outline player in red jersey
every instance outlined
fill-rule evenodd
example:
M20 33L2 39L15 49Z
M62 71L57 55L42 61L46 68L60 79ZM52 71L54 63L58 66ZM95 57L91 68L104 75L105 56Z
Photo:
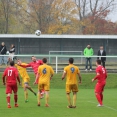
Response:
M14 94L15 107L18 107L17 101L18 99L17 93L18 89L17 84L17 79L20 85L20 79L19 78L17 69L14 67L14 61L11 61L10 63L10 67L6 68L3 74L3 78L2 76L3 80L3 85L6 85L6 91L7 97L6 97L8 105L8 108L11 108L10 103L10 97L12 93L13 90Z
M19 65L26 68L27 67L32 67L33 71L34 71L35 75L37 75L38 67L43 64L42 60L37 60L35 56L32 56L31 58L32 60L33 61L26 65Z
M95 88L95 94L97 99L99 103L97 106L100 107L104 106L103 105L103 94L104 88L106 84L107 73L105 68L102 66L101 65L101 60L97 60L96 63L97 68L96 69L96 74L95 78L92 79L92 83L93 82L96 80L98 80L96 85Z
M32 60L33 61L26 65L20 65L20 66L25 68L28 67L32 67L33 70L35 74L35 78L36 78L38 70L38 67L43 64L43 61L41 60L37 60L35 56L32 56L31 58ZM41 98L43 98L43 95L45 91L43 90L42 89L42 94ZM38 80L37 78L36 84L38 84ZM20 63L20 60L19 61Z

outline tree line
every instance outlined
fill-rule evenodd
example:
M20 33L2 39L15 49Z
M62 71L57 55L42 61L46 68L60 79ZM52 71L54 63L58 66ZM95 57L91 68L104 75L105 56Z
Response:
M116 8L116 4L115 0L0 0L0 33L3 34L27 34L34 33L38 28L44 34L95 34L107 34L111 35L113 34L117 34L117 22L111 22L113 21L107 19L108 15L113 12Z

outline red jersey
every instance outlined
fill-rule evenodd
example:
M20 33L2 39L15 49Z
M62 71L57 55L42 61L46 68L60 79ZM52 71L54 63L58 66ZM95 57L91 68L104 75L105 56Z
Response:
M100 74L96 76L95 79L96 80L97 79L99 83L104 82L105 82L107 77L107 73L105 68L103 66L99 65L96 69L96 74Z
M38 60L34 62L31 62L27 65L21 65L19 66L26 67L32 67L33 70L36 75L38 71L38 67L43 64L42 60Z
M6 68L3 74L3 77L6 77L6 83L17 83L18 72L16 68L14 67L10 67Z

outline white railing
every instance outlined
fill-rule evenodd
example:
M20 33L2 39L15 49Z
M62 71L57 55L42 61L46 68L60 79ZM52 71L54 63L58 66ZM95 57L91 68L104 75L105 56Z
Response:
M51 55L51 57L55 58L55 66L56 66L55 72L58 73L58 60L59 58L64 58L67 57L68 58L72 57L72 58L79 58L79 57L85 58L85 56L84 55ZM28 57L28 58L34 56L36 57L44 58L45 57L49 59L50 55L13 55L16 56L18 58L22 59ZM106 56L106 58L112 58L110 59L111 62L114 62L117 63L117 56L116 55L115 56ZM96 56L95 54L94 56L91 56L92 58L96 58L100 56ZM9 57L9 55L0 55L1 58L2 56ZM113 61L113 58L115 59L115 61ZM105 57L105 56L101 56L101 57ZM62 63L61 63L62 64ZM64 63L63 64L64 64Z

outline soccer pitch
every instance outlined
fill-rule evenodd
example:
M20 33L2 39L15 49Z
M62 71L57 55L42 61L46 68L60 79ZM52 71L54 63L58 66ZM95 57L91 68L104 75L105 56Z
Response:
M117 117L117 74L110 74L108 75L107 84L105 88L104 95L104 107L96 107L97 105L97 101L94 94L94 86L96 82L94 83L91 82L91 79L96 75L94 74L82 74L82 83L83 84L79 85L79 90L77 100L77 108L75 109L68 109L67 106L68 105L65 93L65 79L63 82L61 79L61 74L55 74L51 82L50 99L50 106L49 108L45 107L45 101L43 98L41 101L41 107L38 107L37 104L37 97L35 96L30 92L29 93L29 102L27 103L24 102L24 95L23 90L20 85L19 87L18 98L19 98L18 101L19 106L18 108L14 108L13 96L12 94L11 100L11 104L12 108L10 109L7 108L6 99L5 90L4 86L0 85L0 117L40 117L38 116L45 117ZM34 80L34 76L33 73L30 73L31 80L30 84L31 84L35 91L37 91L37 86L33 86L32 84Z

